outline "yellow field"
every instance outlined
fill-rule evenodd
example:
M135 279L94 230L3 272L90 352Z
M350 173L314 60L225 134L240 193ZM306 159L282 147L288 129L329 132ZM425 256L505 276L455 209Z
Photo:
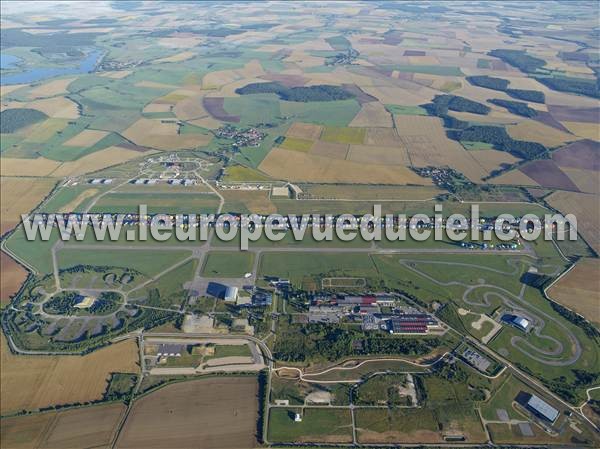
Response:
M286 131L286 136L300 138L310 140L316 140L320 137L323 127L319 125L299 122L294 122L287 132Z
M14 85L4 85L0 86L0 97L10 93L28 85L24 84L16 84Z
M550 148L561 146L568 142L578 140L575 136L568 134L556 129L535 121L527 120L515 125L508 126L507 130L510 136L517 140L521 140L537 142Z
M369 103L365 103L349 125L351 127L378 127L391 128L393 125L391 114L385 109L384 105L378 102L371 102Z
M39 85L31 90L28 95L30 99L42 98L60 95L67 93L67 87L70 83L76 79L74 76L69 78L61 79L51 81L47 83Z
M24 142L39 143L44 143L66 127L68 123L68 119L56 118L49 118L40 123L33 126L27 129L27 136Z
M33 102L23 103L23 107L36 109L48 115L49 117L58 118L74 119L79 117L79 111L76 103L64 97L55 97L46 99L31 101Z
M25 416L2 419L1 446L8 449L23 449L28 448L37 449L78 448L96 448L107 447L122 414L126 408L122 403L99 405L57 412L55 411Z
M324 157L336 159L346 159L349 148L348 144L335 143L331 142L325 142L318 140L313 145L311 150L311 154Z
M41 157L34 159L6 158L2 157L0 160L0 176L47 176L59 167L62 163L55 161Z
M363 144L365 139L366 129L362 128L336 127L325 127L320 139L327 142L331 142L347 144Z
M562 122L562 124L574 134L579 137L586 138L597 141L600 141L600 126L596 123L569 122Z
M600 172L593 170L577 169L575 168L561 167L561 170L570 178L580 191L600 195Z
M0 412L4 414L22 409L31 410L51 405L81 402L100 399L106 387L108 375L112 372L139 372L137 345L132 339L103 348L84 356L16 356L9 351L4 335L1 335L1 375L0 380L2 400L0 406Z
M143 112L146 113L161 113L170 112L173 106L174 105L163 103L149 103L143 108Z
M449 139L446 135L440 119L436 117L416 116L403 115L394 117L398 134L408 151L411 164L416 167L437 166L448 166L457 170L474 182L478 182L489 173L475 160L470 152L466 150L457 142Z
M600 302L600 259L596 259L586 258L577 262L576 266L557 282L548 292L549 296L560 303L582 315L596 324L600 324L600 316L599 312Z
M0 277L0 303L3 305L9 302L11 296L17 292L27 277L27 271L9 256L3 252L0 252L0 269L2 274Z
M520 160L511 154L503 151L493 150L475 150L470 152L470 154L486 171L491 172L491 171L499 168L503 164L511 164L515 163Z
M142 81L135 84L135 87L143 87L148 88L165 89L169 88L173 89L177 89L177 86L173 85L165 84L152 81Z
M316 182L333 183L338 182L368 184L407 184L430 185L431 181L417 175L408 168L400 166L391 167L378 165L365 164L351 161L328 158L300 152L275 148L268 155L258 168L275 178L293 181Z
M212 136L203 134L178 134L178 125L175 120L166 121L141 118L127 129L123 132L123 136L137 144L151 148L162 150L191 149L209 144Z
M350 149L347 156L348 160L356 162L368 164L391 165L410 165L410 162L406 148L401 145L393 147L387 146L350 145Z
M7 177L0 177L0 188L2 201L0 207L0 234L3 234L14 227L21 219L21 215L29 212L39 204L54 187L56 180L45 178L29 178Z
M365 140L365 144L370 145L392 146L401 145L401 141L398 135L394 129L384 128L367 128L367 131Z
M489 183L493 184L504 185L517 185L524 186L539 187L539 184L525 174L518 170L512 170L497 177L496 177L489 180Z
M546 200L550 206L564 214L571 213L577 217L578 232L582 235L588 244L598 253L600 253L600 198L596 195L561 191L557 191L549 196Z
M109 133L105 131L86 129L80 133L62 144L66 146L81 147L87 147L92 146L98 142Z
M157 59L153 62L158 63L162 63L179 62L187 60L192 58L197 55L194 52L186 51L171 56L158 59Z
M150 152L140 152L115 146L98 151L83 157L75 161L66 162L60 165L56 170L52 172L51 176L55 177L78 176L108 167L151 154Z
M128 76L133 72L129 70L125 70L121 71L110 71L99 74L99 76L105 77L113 79L122 79Z

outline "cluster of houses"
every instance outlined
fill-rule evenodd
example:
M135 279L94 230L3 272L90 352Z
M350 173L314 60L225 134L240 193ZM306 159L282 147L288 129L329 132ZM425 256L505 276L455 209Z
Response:
M229 139L234 141L234 147L258 147L266 135L266 134L253 127L240 129L231 125L227 125L216 130L214 133L219 138Z
M315 296L311 301L308 313L308 323L324 323L337 324L344 318L359 319L362 323L362 329L366 331L384 331L393 334L425 334L435 331L443 331L439 321L432 315L407 306L396 307L396 298L390 295L364 295L360 296L346 295L327 295L323 296ZM383 308L391 309L391 311L383 312Z

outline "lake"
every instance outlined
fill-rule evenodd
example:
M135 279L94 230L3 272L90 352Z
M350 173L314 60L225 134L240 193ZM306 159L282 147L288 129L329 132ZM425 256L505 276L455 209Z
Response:
M26 84L45 80L49 78L66 75L89 73L94 71L103 54L101 50L95 50L89 54L80 62L78 66L66 67L43 67L31 69L24 72L8 75L2 75L0 85L22 84ZM21 59L14 56L6 54L2 54L2 68L10 68Z

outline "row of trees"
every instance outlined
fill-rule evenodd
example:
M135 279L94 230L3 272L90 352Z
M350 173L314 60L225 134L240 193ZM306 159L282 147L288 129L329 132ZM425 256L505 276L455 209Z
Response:
M505 92L511 97L525 101L540 103L545 103L545 96L543 92L534 90L518 89L510 89L509 86L510 82L507 80L499 78L487 76L470 76L466 78L468 82L475 86Z
M526 103L518 101L505 100L501 99L492 99L487 101L488 102L507 109L510 112L517 115L530 118L537 116L537 111L534 109L529 107Z
M318 85L306 87L287 87L277 82L269 82L267 83L252 83L237 89L235 92L241 95L268 93L275 93L283 100L297 102L326 101L334 101L354 98L354 94L338 86L326 85Z

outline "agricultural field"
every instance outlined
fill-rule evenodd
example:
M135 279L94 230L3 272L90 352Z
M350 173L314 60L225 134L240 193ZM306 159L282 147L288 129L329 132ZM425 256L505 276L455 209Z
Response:
M598 284L598 276L600 273L600 264L597 259L581 259L570 272L550 288L547 294L561 304L573 310L582 315L591 321L597 323L600 319L598 315L598 309L600 302L600 287Z
M9 351L6 340L3 334L2 339L2 374L1 378L2 398L1 411L2 415L23 410L34 410L52 405L80 403L101 399L107 385L109 374L113 372L138 372L137 344L131 340L111 345L85 356L30 356L14 355ZM87 373L83 377L80 373Z
M136 401L117 442L117 448L136 448L141 446L149 448L162 448L166 445L174 445L178 447L188 447L202 441L205 448L240 448L256 447L255 436L257 408L255 397L257 390L256 377L228 378L211 378L194 380L166 386ZM169 431L174 427L180 430L175 434ZM231 417L235 416L235 427L231 425Z
M17 449L25 448L46 449L61 447L104 447L110 444L111 438L120 419L126 408L124 404L117 403L108 405L99 405L62 411L51 411L38 414L8 418L3 418L0 422L2 447Z
M422 2L294 2L212 2L199 9L184 2L71 2L68 8L54 8L43 2L2 2L0 106L0 278L2 447L239 448L285 445L497 445L597 447L599 367L600 133L597 2L537 2L526 4L446 1ZM461 242L444 235L449 226L413 222L408 228L441 233L443 237L345 241L324 221L322 232L334 231L329 242L314 237L315 216L301 242L289 231L279 242L262 235L241 251L241 236L228 241L218 238L220 223L203 233L189 216L165 239L151 235L153 214L287 214L372 214L380 204L382 214L466 215L478 204L481 229L491 231L499 214L575 214L578 241L515 238L505 245L497 235L483 243L470 235ZM61 238L62 222L50 228L49 237L28 239L19 215L35 213L35 227L54 217L91 221L85 236ZM535 392L562 413L547 433L513 401L519 391ZM100 238L110 218L124 218L120 236ZM228 287L239 296L225 302L215 286ZM488 368L472 354L459 352L467 347L491 359Z

